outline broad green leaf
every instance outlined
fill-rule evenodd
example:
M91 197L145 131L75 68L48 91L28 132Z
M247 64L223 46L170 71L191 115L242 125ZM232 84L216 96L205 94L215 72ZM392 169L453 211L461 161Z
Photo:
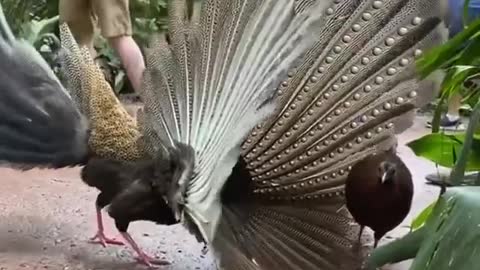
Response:
M373 251L367 262L368 269L375 269L389 263L394 263L409 259L415 258L409 270L470 270L479 269L480 261L480 187L456 187L450 189L440 197L425 225L420 229L410 233L403 237Z
M414 262L410 269L413 270L436 270L453 269L458 270L477 269L480 264L480 248L478 248L480 244L480 189L477 187L452 188L441 198L439 206L431 216L429 223L427 237L425 238Z
M435 201L424 209L412 222L411 225L411 231L414 231L424 226L426 222L430 216L436 204L436 201Z
M456 161L454 157L459 155L463 145L463 141L465 140L465 133L463 133L452 135L448 135L440 133L433 133L424 136L407 144L414 152L418 156L425 158L439 165L450 168L454 166ZM466 171L476 171L480 170L480 140L474 139L468 158L466 169Z

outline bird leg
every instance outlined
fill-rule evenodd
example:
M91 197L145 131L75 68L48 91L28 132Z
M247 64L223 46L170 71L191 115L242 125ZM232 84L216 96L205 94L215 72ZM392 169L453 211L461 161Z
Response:
M135 259L139 262L149 267L153 267L153 265L167 265L171 263L169 261L154 258L145 254L139 247L128 232L121 232L121 233L125 240L129 243L133 250L137 253L138 257Z
M365 227L366 226L360 225L360 230L358 236L358 238L356 244L353 245L353 248L356 250L361 248L362 246L361 238Z
M361 239L365 226L361 225L358 237L358 243L362 242L361 241Z
M381 232L375 231L374 234L374 248L377 248L379 242L382 237L386 234L385 232Z
M205 244L201 251L203 255L206 255L208 253L209 249L207 245Z
M91 244L92 243L101 244L105 248L107 244L118 245L124 245L124 243L120 241L114 240L116 239L106 237L104 233L103 219L102 216L101 208L97 206L96 207L97 223L97 227L98 229L96 235L90 239ZM94 240L99 239L96 241Z

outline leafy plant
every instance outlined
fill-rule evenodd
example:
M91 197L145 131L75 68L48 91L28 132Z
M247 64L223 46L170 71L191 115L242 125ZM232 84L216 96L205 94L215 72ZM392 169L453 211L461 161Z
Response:
M35 19L23 24L21 27L21 34L18 35L18 37L22 38L31 44L36 48L39 49L46 44L51 44L47 40L53 41L58 43L58 37L54 33L58 27L58 20L59 18L58 15L51 18L40 20Z
M132 16L132 21L134 37L137 42L144 48L150 40L152 32L153 33L165 32L167 29L168 21L167 0L138 0L130 2L130 8Z
M432 209L432 213L426 221L425 225L401 238L375 250L368 259L367 268L372 270L388 263L394 263L409 259L415 258L409 270L468 270L477 269L480 262L480 251L478 247L480 239L480 217L479 213L480 207L480 187L456 187L447 191L438 201Z
M28 23L33 20L40 21L45 19L54 17L58 15L58 0L25 0L21 1L9 0L2 0L1 4L6 16L7 21L15 34L22 36L25 29L24 25Z
M431 50L426 54L417 62L418 70L422 77L426 77L436 70L442 69L446 71L446 76L442 84L440 97L434 115L432 123L432 132L439 132L441 115L443 111L444 105L449 98L455 94L463 93L464 101L472 107L476 104L480 94L478 84L474 83L479 74L480 54L480 18L472 21L469 15L470 0L465 0L463 10L463 22L466 28L459 33L445 44Z
M35 46L42 54L47 61L54 67L57 57L56 47L58 47L58 0L28 0L22 1L6 0L2 0L2 6L6 15L7 20L16 36L23 38ZM168 14L167 9L167 0L131 0L129 3L130 7L133 32L133 37L142 49L146 47L152 35L166 31ZM116 93L125 92L131 92L132 90L119 58L106 41L102 37L98 37L95 43L98 54L97 58L97 62L103 70L107 79L111 84Z
M437 201L433 202L435 203L432 203L423 210L412 222L411 226L411 230L412 232L417 230L423 227L430 216L433 210L436 205Z
M449 135L442 133L431 133L407 144L414 152L418 156L426 158L441 166L453 168L463 148L465 140L466 134L464 133ZM472 146L471 151L468 156L466 171L476 171L480 170L480 139L474 138L472 142Z
M464 4L464 21L467 25L464 30L451 39L443 45L435 48L426 53L417 63L418 70L422 77L426 77L436 70L441 69L445 70L446 74L441 86L440 100L437 105L432 123L432 134L431 134L407 144L417 155L433 161L437 164L451 168L458 162L458 159L468 159L465 166L466 171L478 171L480 168L480 151L478 151L478 138L468 137L465 132L458 135L438 135L440 120L444 107L444 103L453 95L461 94L465 97L464 101L472 107L478 106L478 102L480 97L480 86L477 82L480 77L480 18L470 22L468 15L469 0L466 0ZM471 147L464 145L467 141L469 145L473 145L473 151L469 151ZM473 115L470 122L475 122ZM476 126L472 126L473 130L476 131Z
M477 177L476 187L471 186L451 188L434 203L422 211L412 224L412 231L404 237L374 251L367 262L369 269L374 269L388 263L393 263L408 259L415 258L410 270L441 270L445 269L468 270L477 268L480 261L480 249L477 249L480 241L480 186L480 181ZM446 135L437 133L440 108L436 111L432 133L409 144L416 154L448 167L453 167L449 180L455 185L460 185L466 170L479 170L479 137L476 133L480 119L480 102L478 92L479 86L474 84L468 88L471 101L474 106L469 125L465 133L458 135ZM480 52L480 20L476 20L462 32L444 45L434 49L423 57L419 62L419 69L424 77L436 70L444 67L447 71L447 75L443 81L441 101L445 101L450 94L464 88L466 83L479 76ZM465 2L466 7L469 1ZM466 46L462 45L467 42Z

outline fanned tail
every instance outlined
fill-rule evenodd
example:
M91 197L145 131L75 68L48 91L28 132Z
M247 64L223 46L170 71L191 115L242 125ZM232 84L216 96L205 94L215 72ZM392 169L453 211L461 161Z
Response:
M223 217L218 230L218 236L214 242L215 250L219 252L222 257L221 264L225 269L247 269L251 270L264 269L332 269L353 270L361 264L361 256L353 251L352 243L357 236L351 228L349 214L345 210L339 213L337 207L321 205L317 207L306 208L299 206L272 206L255 204L250 206L247 217L243 208L227 207L223 208ZM345 234L346 230L350 234Z
M85 118L77 109L71 98L48 65L38 52L29 44L25 41L15 39L5 19L3 11L0 5L0 69L0 163L24 169L29 169L35 167L43 167L56 168L76 165L85 161L88 151L87 141L89 136L88 129L88 124Z
M307 53L301 64L292 69L280 85L275 112L252 131L242 146L242 156L226 185L222 194L223 216L213 245L225 268L234 270L253 269L310 269L314 270L357 269L361 258L352 247L358 227L349 225L350 216L343 211L338 211L344 204L344 182L352 165L367 155L390 148L396 143L395 134L409 127L412 109L431 99L437 85L436 81L420 81L415 70L415 60L423 51L444 41L447 36L441 17L443 13L441 4L434 0L357 0L353 1L329 0L324 2L329 5L324 11L324 18L317 41ZM314 1L298 0L295 9L299 16L312 9Z
M408 114L435 92L435 82L418 80L414 62L423 51L444 41L446 32L441 19L444 13L436 0L274 0L204 0L199 24L187 20L185 0L171 2L169 42L161 40L153 45L148 56L142 96L145 102L141 125L150 142L163 146L150 145L150 149L187 144L195 150L195 166L191 178L183 174L176 190L185 193L178 200L179 204L185 203L185 219L194 222L205 240L212 245L227 269L310 269L314 270L355 269L359 259L351 248L355 227L350 225L349 215L340 210L344 203L344 182L352 165L365 156L391 147L396 143L395 135L409 126Z
M145 102L145 119L149 119L145 130L153 130L165 145L174 146L176 141L191 145L196 151L195 171L191 180L186 182L185 207L186 212L198 226L206 241L212 241L221 211L221 205L217 198L240 153L239 147L250 130L274 110L273 98L278 85L290 67L299 61L318 36L317 30L322 23L323 17L318 15L325 10L324 4L319 2L308 12L295 17L294 8L294 0L284 0L272 1L236 0L230 1L208 0L203 3L201 19L199 24L189 22L185 17L186 2L179 0L171 3L169 35L171 44L161 41L154 45L147 57L147 67L142 95Z

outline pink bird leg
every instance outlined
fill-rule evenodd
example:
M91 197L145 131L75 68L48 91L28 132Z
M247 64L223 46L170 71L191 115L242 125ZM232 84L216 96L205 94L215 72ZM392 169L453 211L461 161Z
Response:
M154 258L145 254L138 246L131 236L128 232L123 232L121 233L125 240L129 243L132 248L137 254L138 257L135 259L139 262L149 267L153 267L153 265L167 265L171 263L169 261Z
M109 244L114 245L124 245L124 243L113 238L109 238L105 236L104 231L103 221L101 209L97 206L96 209L97 220L97 224L98 230L95 236L90 239L90 242L93 243L100 244L104 247L106 247L108 243Z

